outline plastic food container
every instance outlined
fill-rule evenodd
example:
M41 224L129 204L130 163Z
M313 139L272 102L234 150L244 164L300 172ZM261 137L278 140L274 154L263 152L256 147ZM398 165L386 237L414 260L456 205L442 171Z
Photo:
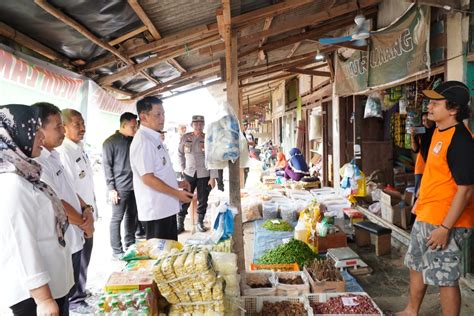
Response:
M278 204L274 202L266 202L262 203L263 214L263 218L264 220L271 219L277 219L278 217Z
M279 205L281 218L289 223L292 223L297 220L297 214L294 206L288 203L286 204L281 204Z

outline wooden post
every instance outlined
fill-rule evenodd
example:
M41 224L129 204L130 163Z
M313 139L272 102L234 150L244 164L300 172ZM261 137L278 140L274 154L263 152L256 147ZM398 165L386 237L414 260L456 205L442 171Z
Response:
M353 123L353 142L354 160L357 166L362 170L363 165L362 156L362 119L363 121L362 107L359 103L360 98L353 95L353 104L352 110L353 120L352 125Z
M339 110L340 100L338 95L336 95L336 82L333 83L332 102L332 136L333 140L332 145L333 151L332 149L333 165L333 179L332 183L334 188L338 188L340 185L340 179L339 170L341 166L341 161L340 142L341 142L339 129L339 125L340 119Z
M237 45L237 34L231 31L230 6L230 0L222 0L224 29L219 31L224 37L226 57L226 71L227 101L238 117L240 112L239 101L238 74ZM240 189L240 158L234 163L229 162L229 201L231 205L237 208L238 212L234 220L234 233L233 237L234 243L234 250L237 255L237 263L239 272L245 271L245 262L242 223Z

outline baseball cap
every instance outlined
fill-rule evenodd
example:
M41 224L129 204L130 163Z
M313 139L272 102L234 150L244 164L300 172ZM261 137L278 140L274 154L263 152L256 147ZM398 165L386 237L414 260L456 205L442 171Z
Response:
M204 122L204 116L200 115L193 115L192 118L192 122Z
M470 100L470 96L469 89L464 83L457 81L447 81L442 83L435 88L431 90L423 90L422 93L428 98L432 100L447 100L461 106L467 106Z

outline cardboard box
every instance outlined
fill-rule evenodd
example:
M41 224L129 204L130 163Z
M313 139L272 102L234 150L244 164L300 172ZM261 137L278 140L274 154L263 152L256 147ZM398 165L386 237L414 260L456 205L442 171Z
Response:
M312 293L339 293L346 292L346 283L344 280L338 281L322 281L314 280L310 273L309 272L305 267L303 271L307 277L309 281L311 288Z
M411 213L411 208L410 201L405 201L405 199L412 199L409 195L403 197L403 201L406 206L401 207L400 203L402 200L401 194L400 197L392 191L382 191L381 194L381 210L382 218L402 228L407 229L410 223Z
M147 288L152 288L152 290L156 292L157 288L155 283L153 279L152 273L144 271L128 271L124 272L113 272L109 278L105 286L105 291L115 293L126 292L136 290L143 290Z
M326 249L334 248L347 247L347 238L345 232L338 227L339 231L336 233L328 235L324 237L317 236L317 241L318 253L326 252L328 250Z

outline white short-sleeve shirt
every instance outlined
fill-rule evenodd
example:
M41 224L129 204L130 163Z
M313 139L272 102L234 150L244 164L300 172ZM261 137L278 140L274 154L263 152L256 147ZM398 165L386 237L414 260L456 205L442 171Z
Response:
M41 180L50 186L56 193L60 199L65 201L68 203L80 214L82 213L80 202L75 191L66 174L58 153L54 149L50 152L46 148L42 148L41 155L35 159L42 167ZM83 249L84 239L84 232L76 225L70 224L65 234L66 245L70 248L73 254Z
M67 138L65 138L62 145L57 148L56 149L60 155L61 161L70 180L76 192L84 201L86 203L93 206L94 210L94 219L97 220L98 216L98 209L97 209L94 191L93 172L89 159L83 148L83 143L75 143Z
M160 192L144 184L141 177L146 174L151 173L169 186L177 189L178 185L168 152L161 141L159 133L142 125L134 137L130 149L130 159L133 175L133 183L137 205L138 217L140 221L148 221L162 219L177 214L180 207L180 202L176 197Z
M0 304L7 306L11 306L31 297L29 290L48 284L54 299L63 297L69 292L74 283L72 262L70 248L59 245L56 230L54 211L51 203L46 194L36 188L29 182L16 174L3 172L0 176L0 192L4 192L0 205L0 244L1 248L0 255L0 279L3 284L0 288Z

